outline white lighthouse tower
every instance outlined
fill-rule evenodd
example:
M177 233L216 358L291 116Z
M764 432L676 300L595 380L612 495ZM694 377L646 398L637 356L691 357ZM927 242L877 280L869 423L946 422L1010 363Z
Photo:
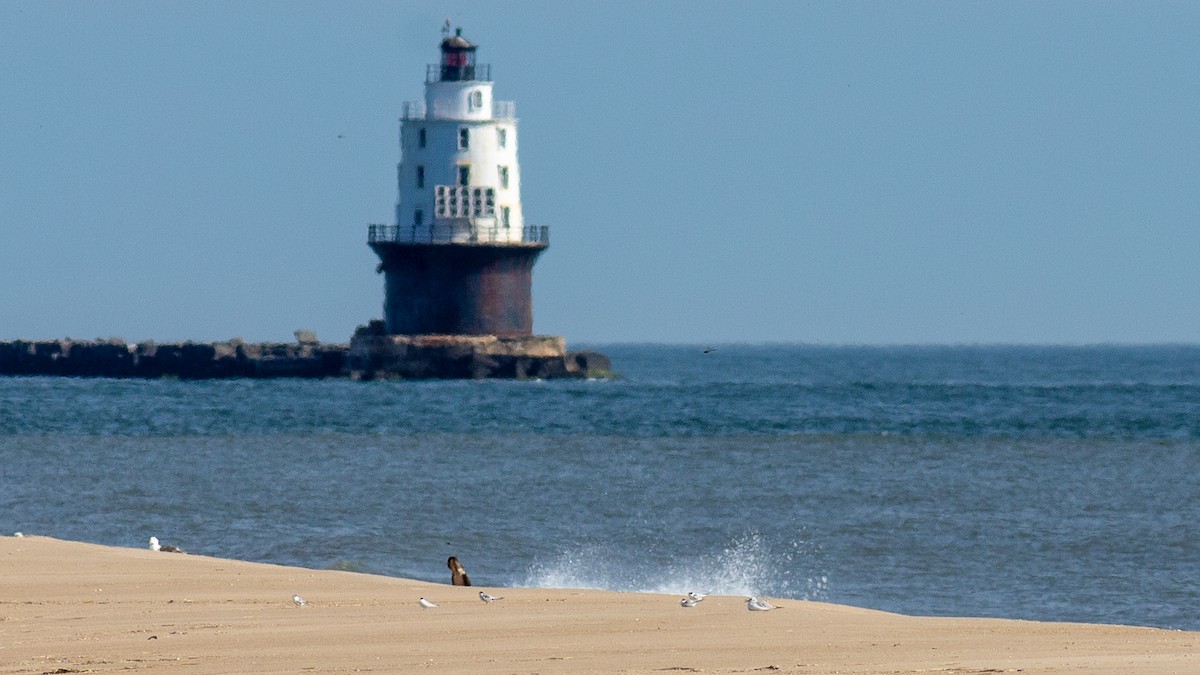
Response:
M466 40L458 29L440 42L441 62L426 67L425 100L405 103L401 123L401 161L398 166L398 196L395 225L371 225L368 242L380 257L385 279L385 322L388 334L444 334L522 336L532 335L531 277L534 261L548 245L548 228L525 226L520 197L520 173L517 157L517 123L513 101L494 101L490 65L476 63L476 46Z
M403 159L398 168L399 200L397 206L396 224L428 231L433 239L444 241L470 241L472 237L490 242L522 240L524 224L520 199L520 174L517 158L517 123L514 102L494 100L490 65L476 63L476 46L464 39L459 28L441 42L442 62L427 67L424 101L405 103L401 129L401 148Z

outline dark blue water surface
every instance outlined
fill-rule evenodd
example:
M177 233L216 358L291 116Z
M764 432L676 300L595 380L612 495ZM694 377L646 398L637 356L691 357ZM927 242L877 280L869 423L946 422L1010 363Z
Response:
M206 555L446 581L446 556L461 558L477 584L600 588L681 593L690 590L823 600L909 613L1126 623L1200 630L1200 347L899 347L721 346L710 354L689 346L601 345L623 377L618 381L476 382L223 381L199 382L0 377L0 529L138 548L152 535Z

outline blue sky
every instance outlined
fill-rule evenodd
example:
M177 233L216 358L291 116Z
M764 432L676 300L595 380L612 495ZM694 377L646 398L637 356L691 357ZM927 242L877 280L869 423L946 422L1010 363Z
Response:
M366 224L392 222L401 103L421 98L425 64L436 61L440 26L447 16L479 45L479 62L493 64L497 99L517 101L525 218L551 228L551 246L534 270L535 330L576 344L613 342L1004 343L1200 342L1200 4L1192 2L756 2L438 2L8 2L0 9L0 339L119 336L132 340L289 340L297 327L315 330L326 341L345 341L356 325L381 315L382 283L366 241Z

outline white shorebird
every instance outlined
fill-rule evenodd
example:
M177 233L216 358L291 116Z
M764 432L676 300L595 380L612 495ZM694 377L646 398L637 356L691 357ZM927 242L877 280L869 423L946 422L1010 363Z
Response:
M765 600L760 600L756 597L749 597L747 601L747 609L750 611L766 611L778 608Z
M689 599L690 599L697 603L704 600L707 597L708 593L703 593L689 592L687 595Z
M303 606L307 604L307 600L297 594L292 596L293 602L298 606Z
M685 597L680 600L680 604L682 607L689 608L694 607L700 602L689 597Z
M157 537L153 536L149 538L149 546L150 550L164 552L170 552L183 553L184 551L172 545L162 545Z
M439 606L423 597L421 597L418 602L422 608L436 608Z
M480 590L479 597L483 602L487 603L491 603L497 600L503 599L503 596L494 596L484 592Z

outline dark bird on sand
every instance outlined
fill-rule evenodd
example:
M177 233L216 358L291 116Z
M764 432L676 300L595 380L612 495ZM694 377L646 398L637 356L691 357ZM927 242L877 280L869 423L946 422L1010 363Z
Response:
M461 564L456 557L450 556L447 561L447 565L451 571L451 584L457 586L472 586L470 578Z

